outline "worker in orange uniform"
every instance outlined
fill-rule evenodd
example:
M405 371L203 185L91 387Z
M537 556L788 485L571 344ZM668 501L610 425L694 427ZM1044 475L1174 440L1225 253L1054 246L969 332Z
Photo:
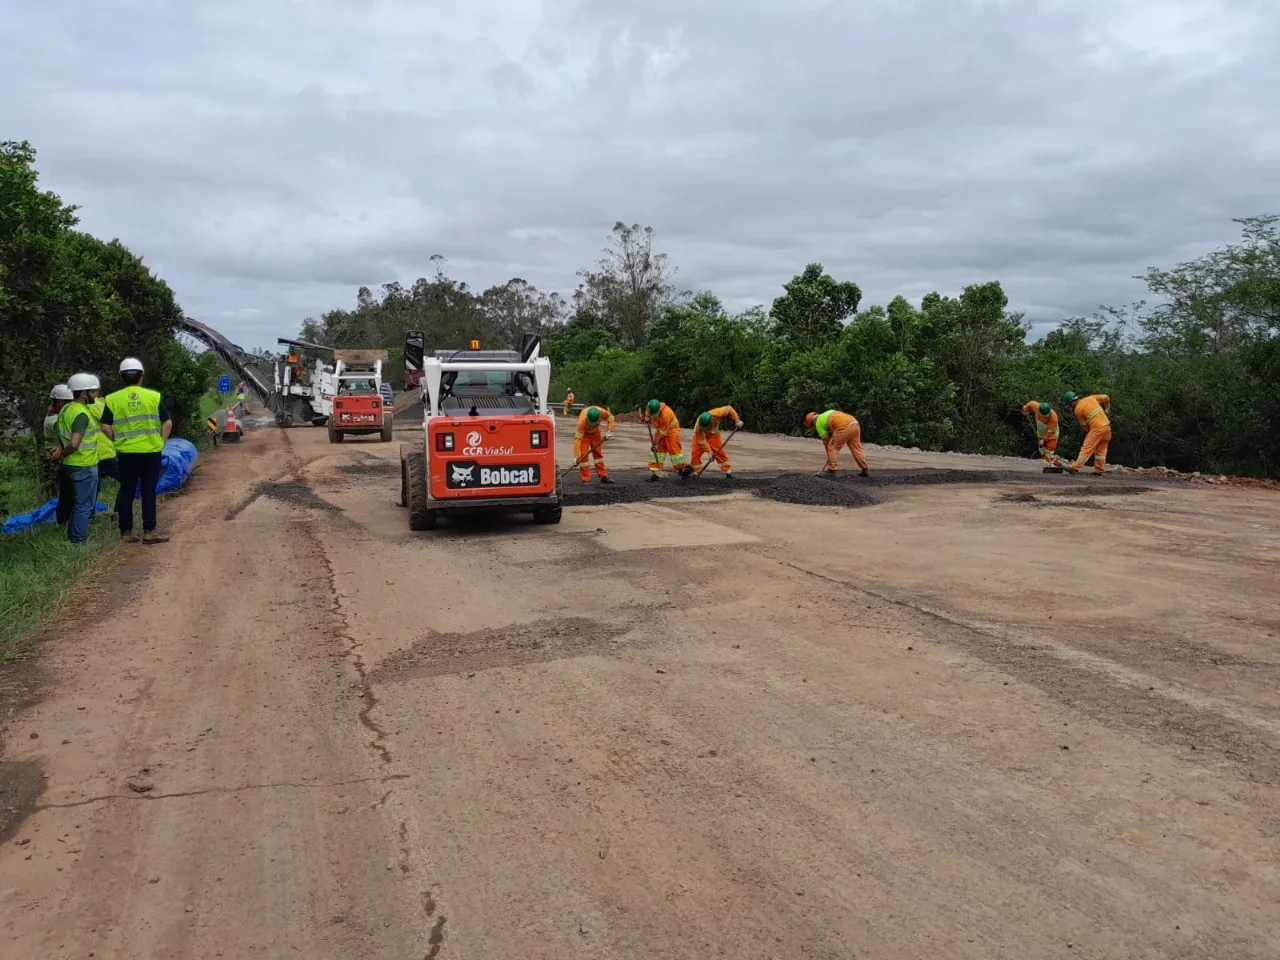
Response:
M650 475L649 482L660 480L660 475L665 455L670 455L672 467L683 479L692 474L692 468L685 462L680 435L680 425L674 410L656 398L648 402L643 419L650 426L651 444L651 456L649 462Z
M1049 403L1032 400L1022 406L1023 414L1033 415L1040 456L1048 466L1043 469L1047 472L1061 473L1063 469L1062 461L1056 453L1059 441L1059 416Z
M693 446L691 464L697 473L704 454L710 452L713 460L718 463L726 479L732 479L732 465L724 449L724 441L721 437L720 432L722 421L727 418L732 419L735 430L742 428L743 423L733 406L726 405L700 414L696 422L693 434Z
M615 419L611 412L604 408L589 405L580 415L577 422L573 453L575 461L579 467L581 482L590 483L590 467L588 460L593 459L595 471L602 484L610 484L614 482L609 478L601 447L605 440L612 439L614 435ZM606 432L602 434L601 427L602 415L605 419Z
M860 425L854 416L835 409L831 409L819 414L812 411L805 416L805 425L815 431L826 447L827 461L822 474L828 476L834 475L838 469L838 455L841 448L847 445L860 470L859 476L865 477L869 475L868 466L862 447Z
M1092 455L1094 462L1094 475L1102 475L1105 471L1105 461L1112 433L1109 415L1110 396L1098 394L1080 398L1074 392L1066 392L1062 398L1073 410L1086 434L1078 458L1068 467L1069 473L1076 474Z
M570 416L575 397L573 390L570 388L567 392L566 397L564 402L563 413L566 416Z

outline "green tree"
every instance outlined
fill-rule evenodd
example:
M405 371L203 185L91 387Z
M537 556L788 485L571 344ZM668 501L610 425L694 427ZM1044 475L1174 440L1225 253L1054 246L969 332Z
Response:
M770 313L778 336L800 349L806 349L830 343L838 338L843 325L857 310L861 297L860 288L851 281L838 282L825 272L820 263L812 263L784 286L785 294L774 300Z
M614 226L608 243L594 271L579 271L581 282L573 298L575 310L601 318L624 346L634 350L647 344L650 329L665 308L680 299L672 282L675 271L669 264L667 254L653 252L654 229L636 224L629 226L618 220Z

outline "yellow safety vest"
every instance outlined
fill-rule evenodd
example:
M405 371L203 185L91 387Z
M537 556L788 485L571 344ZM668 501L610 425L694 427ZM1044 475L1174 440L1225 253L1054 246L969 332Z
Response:
M94 466L98 463L98 441L100 432L92 413L86 405L77 401L71 401L65 405L59 415L58 422L59 437L64 448L70 443L73 433L73 426L77 418L83 414L89 421L78 448L63 458L63 464L71 468L78 468Z
M104 434L100 432L98 440L98 462L112 459L116 457L116 450L111 440ZM105 398L98 397L88 408L100 431L102 414L106 407Z
M127 386L106 397L106 404L112 411L115 449L120 453L160 453L164 445L160 415L161 393L142 386Z

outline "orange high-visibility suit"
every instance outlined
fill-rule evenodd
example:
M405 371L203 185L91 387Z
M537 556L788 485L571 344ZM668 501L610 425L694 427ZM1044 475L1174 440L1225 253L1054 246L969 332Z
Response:
M1079 399L1075 404L1074 411L1086 434L1078 457L1069 469L1073 473L1078 472L1091 456L1094 458L1094 474L1101 474L1105 472L1105 461L1112 433L1110 421L1107 413L1110 405L1110 397L1106 395L1093 395Z
M569 391L564 402L563 412L565 416L570 415L572 406L574 402L575 396L573 392Z
M589 460L593 460L596 474L601 480L608 476L605 460L602 451L602 443L606 437L601 431L602 425L610 437L613 433L615 422L614 414L600 406L601 418L594 426L587 421L587 408L580 414L577 423L573 453L575 462L579 461L579 472L581 481L585 483L590 481L590 467Z
M738 423L742 419L732 406L726 405L709 411L713 421L705 432L696 420L693 435L693 444L691 464L694 469L698 469L704 455L710 452L713 460L718 463L722 473L729 474L732 470L732 465L724 450L724 441L720 435L721 421L726 418Z
M650 416L646 411L643 418L650 425L654 447L649 460L649 468L654 475L660 474L665 456L670 455L672 468L678 472L687 466L682 448L678 418L673 409L663 402L657 414Z
M1040 401L1033 401L1024 404L1022 412L1034 415L1039 449L1042 459L1049 465L1055 467L1061 467L1061 460L1056 453L1060 437L1060 426L1057 411L1051 409L1047 417L1039 412Z
M826 472L835 472L838 468L838 455L841 448L847 446L860 469L864 471L869 470L861 441L860 425L854 416L837 410L829 410L818 416L814 425L818 436L823 439L827 454Z

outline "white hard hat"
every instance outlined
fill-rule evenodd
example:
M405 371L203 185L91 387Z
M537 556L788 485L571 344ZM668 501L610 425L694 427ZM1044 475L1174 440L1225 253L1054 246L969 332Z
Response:
M74 394L67 384L58 384L52 388L50 395L50 399L55 400L70 400L74 399Z
M72 376L68 379L67 386L73 393L90 390L95 390L100 388L100 380L94 375L86 373L79 373Z
M143 372L144 368L142 363L139 359L132 357L127 357L122 360L119 369L119 373L134 372Z

